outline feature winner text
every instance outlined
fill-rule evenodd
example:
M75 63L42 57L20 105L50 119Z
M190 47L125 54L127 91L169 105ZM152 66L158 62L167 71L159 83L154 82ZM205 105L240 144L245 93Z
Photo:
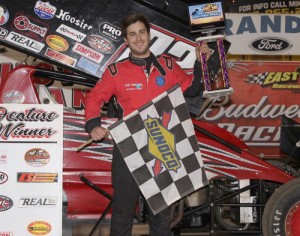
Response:
M45 124L53 121L60 116L54 111L50 112L45 111L42 109L33 108L27 109L23 111L13 111L9 112L6 107L0 107L0 139L7 140L10 138L49 138L58 132L54 127L50 127L46 128ZM37 123L42 123L42 127L37 127Z

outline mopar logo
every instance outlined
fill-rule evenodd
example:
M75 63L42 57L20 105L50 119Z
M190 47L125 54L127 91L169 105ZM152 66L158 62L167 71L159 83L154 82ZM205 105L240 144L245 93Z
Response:
M250 43L250 47L255 50L266 52L277 52L285 50L291 48L292 46L288 41L283 39L272 37L265 37L263 38L259 38L255 40L254 40Z
M113 40L117 41L121 39L121 29L109 23L105 22L100 25L99 28L100 33L108 37Z

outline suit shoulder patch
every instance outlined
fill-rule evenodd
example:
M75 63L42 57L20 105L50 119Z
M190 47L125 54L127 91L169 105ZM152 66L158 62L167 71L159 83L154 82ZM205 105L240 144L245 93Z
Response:
M173 62L171 58L167 57L163 57L163 58L165 61L167 68L171 70L173 69Z
M115 63L110 65L109 64L108 68L112 76L116 75L118 71L117 70L116 64Z

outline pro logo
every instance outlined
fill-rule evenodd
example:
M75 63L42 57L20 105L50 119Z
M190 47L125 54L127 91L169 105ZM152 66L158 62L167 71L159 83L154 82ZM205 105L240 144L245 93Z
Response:
M121 29L107 22L100 24L99 29L100 33L108 37L113 40L118 41L121 39Z

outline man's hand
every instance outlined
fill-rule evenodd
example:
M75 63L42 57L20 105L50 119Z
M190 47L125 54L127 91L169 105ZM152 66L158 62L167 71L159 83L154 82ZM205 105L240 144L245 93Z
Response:
M100 126L98 126L94 128L90 133L91 138L95 141L98 141L104 138L107 138L109 134L109 131L107 129Z
M203 41L202 41L196 44L196 54L198 61L201 61L200 57L200 53L204 53L206 57L206 61L207 60L209 59L211 55L211 51L207 44L207 42Z

